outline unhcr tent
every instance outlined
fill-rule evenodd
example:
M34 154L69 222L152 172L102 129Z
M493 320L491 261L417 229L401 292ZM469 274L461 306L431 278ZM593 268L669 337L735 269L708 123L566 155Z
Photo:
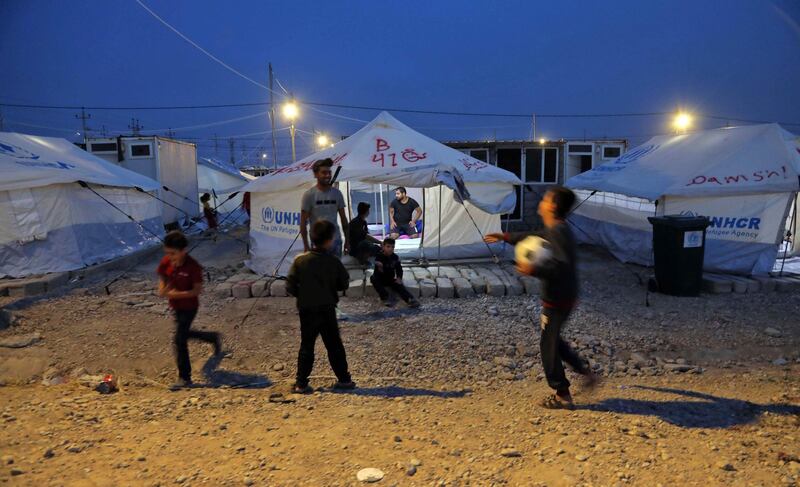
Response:
M299 231L300 205L302 193L315 184L311 167L316 160L329 157L335 162L334 170L341 168L337 180L346 202L348 219L353 218L358 200L378 201L376 194L380 194L382 205L372 205L371 213L380 216L378 226L369 226L378 239L385 235L389 200L396 186L405 186L422 207L423 229L421 238L398 240L395 251L404 259L447 259L491 256L481 234L501 231L500 215L512 211L516 203L514 186L522 183L514 174L470 157L412 130L384 111L356 133L331 147L249 183L242 190L251 192L251 268L260 273L272 272L277 261L288 251L290 257L302 249L302 243L298 238L291 250L287 249ZM491 252L496 255L504 249L500 243Z
M73 270L114 258L157 243L156 235L163 235L160 202L143 192L158 190L158 182L105 161L82 150L66 140L13 133L0 133L0 277L21 277L29 275ZM147 231L122 213L126 213L145 226Z
M248 175L229 165L211 158L200 157L198 161L198 202L200 196L205 193L212 194L211 206L217 208L218 213L228 213L238 209L242 202L243 192L231 197L233 193L238 192L241 187L248 182L256 178ZM199 209L202 213L202 204Z
M680 214L707 216L711 221L706 233L705 270L745 274L764 274L772 270L779 246L785 234L787 222L797 231L797 218L788 218L800 186L800 139L774 123L703 131L682 135L656 137L616 159L568 180L566 185L579 191L578 201L580 205L570 219L576 229L576 237L585 242L605 246L621 261L652 265L652 232L647 216Z

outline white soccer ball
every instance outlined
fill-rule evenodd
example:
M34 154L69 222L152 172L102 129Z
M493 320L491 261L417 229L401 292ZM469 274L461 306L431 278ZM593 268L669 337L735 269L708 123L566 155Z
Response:
M553 255L549 242L542 238L537 236L529 236L516 244L515 249L515 261L520 265L536 267L551 259Z

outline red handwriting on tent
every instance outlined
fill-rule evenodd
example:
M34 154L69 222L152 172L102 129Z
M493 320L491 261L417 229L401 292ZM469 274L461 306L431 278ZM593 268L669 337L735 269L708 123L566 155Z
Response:
M313 165L317 160L310 160L308 161L302 162L294 165L280 168L270 174L270 175L285 174L292 173L300 171L307 171L311 170ZM348 153L344 153L340 155L335 155L331 158L333 161L333 167L341 165L341 161L346 157Z
M389 149L390 147L389 143L386 140L379 138L377 139L376 140L376 150L377 152L381 152Z
M458 160L464 165L467 170L475 170L476 172L483 168L488 167L488 164L478 160L474 160L465 157Z
M403 150L401 155L406 161L414 163L427 157L426 153L419 154L418 152L411 148L407 148Z
M380 164L381 167L385 167L387 163L392 167L397 167L397 152L387 152L391 147L389 143L384 139L376 138L376 152L373 154L371 159L374 164ZM424 153L419 153L415 150L411 148L406 148L399 154L405 161L413 163L426 158L428 154Z
M778 178L788 179L786 166L782 166L780 171L772 169L755 171L749 174L741 174L722 176L718 177L714 176L699 175L694 178L685 186L713 184L723 186L727 185L754 182L760 182L771 179Z

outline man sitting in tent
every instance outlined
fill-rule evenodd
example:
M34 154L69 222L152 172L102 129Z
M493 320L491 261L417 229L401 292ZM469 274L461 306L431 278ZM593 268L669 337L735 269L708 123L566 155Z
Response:
M329 158L316 161L312 167L314 176L317 180L317 184L304 193L301 201L300 232L305 252L308 252L310 248L308 243L307 226L321 220L328 221L334 225L335 229L334 243L330 251L335 257L342 258L342 236L335 219L338 213L345 238L344 249L346 253L349 249L349 235L347 231L348 226L345 211L345 201L341 192L336 188L332 186L332 171L333 161Z
M380 250L380 241L368 233L368 227L367 220L370 210L370 205L364 201L357 204L357 216L352 219L349 224L350 250L350 255L356 258L362 265L366 264L369 258L375 256Z
M392 201L389 208L390 230L390 237L397 240L402 234L410 238L419 238L417 222L421 220L422 210L419 205L414 199L409 197L405 187L398 187L395 191L396 199Z

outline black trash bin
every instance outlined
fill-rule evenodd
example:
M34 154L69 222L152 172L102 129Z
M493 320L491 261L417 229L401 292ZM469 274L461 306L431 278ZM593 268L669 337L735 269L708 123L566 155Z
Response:
M704 217L673 215L648 218L653 227L653 244L655 273L658 290L662 293L677 296L698 296L701 291L705 241L705 231L709 224L708 218Z

